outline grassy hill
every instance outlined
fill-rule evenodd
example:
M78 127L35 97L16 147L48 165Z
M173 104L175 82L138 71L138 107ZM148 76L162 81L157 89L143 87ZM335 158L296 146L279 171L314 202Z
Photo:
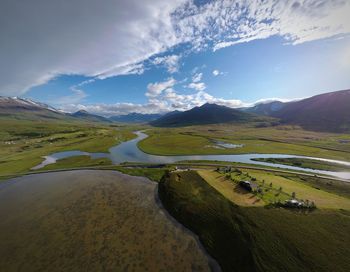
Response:
M194 171L171 173L163 178L159 185L159 196L167 210L178 220L196 233L207 250L219 263L224 271L350 271L350 250L348 246L350 242L350 236L346 231L350 226L350 211L328 210L319 210L306 214L283 209L269 209L261 207L239 207L227 199L207 183Z
M299 125L306 129L317 131L336 132L350 132L350 90L343 90L341 91L331 92L318 95L306 99L285 103L275 101L263 104L259 104L253 107L241 109L244 111L257 114L275 117L280 119L282 123L289 124Z
M248 113L227 107L213 104L206 103L200 107L196 107L190 110L182 112L173 112L162 117L150 123L154 126L165 127L174 127L178 126L199 125L207 124L228 123L240 123L258 121L272 121L267 117L259 117L253 114Z
M350 90L343 90L345 91L340 91L322 94L298 101L288 103L280 110L275 112L272 116L280 118L287 123L302 125L305 128L319 131L350 132Z
M130 114L115 116L110 117L109 119L117 122L128 123L145 123L156 120L162 116L161 114L148 114L134 113L130 113Z
M80 110L70 115L76 118L78 118L82 120L93 122L104 122L109 123L112 121L104 117L97 115L89 113L88 112L84 110Z

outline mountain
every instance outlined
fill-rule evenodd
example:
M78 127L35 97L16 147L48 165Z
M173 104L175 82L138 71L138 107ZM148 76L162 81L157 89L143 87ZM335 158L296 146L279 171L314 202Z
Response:
M55 120L72 119L70 116L64 113L45 104L33 101L29 99L20 98L16 97L0 97L0 117L8 117L16 119L31 120Z
M299 125L306 129L318 131L339 132L350 132L350 90L344 90L342 91L332 92L318 95L305 99L297 101L286 103L277 111L271 113L270 116L280 118L283 123Z
M279 118L281 123L299 125L305 129L316 131L333 132L350 132L350 90L343 90L334 92L326 93L314 96L309 98L291 102L284 103L279 101L274 101L269 103L259 104L249 108L242 108L240 111Z
M161 114L149 114L133 113L129 113L131 114L117 116L113 116L108 119L118 122L133 123L147 123L155 120L161 117L163 115Z
M111 122L109 119L96 115L91 114L85 111L79 111L75 113L71 114L63 112L43 103L33 101L29 99L14 97L0 97L0 117L5 118L18 119L22 120L43 121L52 121L56 120L61 121L73 121L102 122Z
M94 122L112 122L109 119L98 115L92 114L84 110L80 110L76 112L71 114L71 116L87 121Z
M284 103L280 101L270 101L272 102L265 103L261 103L257 104L252 107L243 108L239 109L246 112L253 113L259 115L271 116L276 112L280 110L284 107L285 103Z
M181 126L192 125L206 124L227 123L236 123L254 121L258 121L259 117L255 115L230 108L229 107L206 103L200 107L196 107L190 110L182 112L173 112L169 113L158 119L150 123L151 125L163 127Z

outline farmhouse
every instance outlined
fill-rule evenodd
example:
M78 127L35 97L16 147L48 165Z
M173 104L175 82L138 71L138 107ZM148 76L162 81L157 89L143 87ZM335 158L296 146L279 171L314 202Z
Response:
M252 191L253 189L251 183L248 181L241 181L240 180L239 185L248 191Z

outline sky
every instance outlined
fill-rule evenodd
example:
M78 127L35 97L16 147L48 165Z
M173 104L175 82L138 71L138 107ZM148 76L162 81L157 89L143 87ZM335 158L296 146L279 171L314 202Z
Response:
M236 108L273 100L289 101L327 92L350 88L350 0L344 0L254 1L220 0L214 1L194 0L147 0L141 1L99 0L34 0L28 1L2 0L0 4L0 73L0 96L18 96L46 103L68 112L83 110L106 116L119 115L135 112L144 113L162 113L174 110L185 110L209 102Z

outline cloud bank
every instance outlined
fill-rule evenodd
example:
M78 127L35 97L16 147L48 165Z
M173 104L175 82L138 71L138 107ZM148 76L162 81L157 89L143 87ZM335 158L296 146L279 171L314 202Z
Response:
M145 95L148 99L147 103L143 104L125 103L104 104L104 103L85 105L73 102L65 104L59 109L69 112L74 112L80 110L85 110L92 113L109 117L109 116L124 115L130 113L141 113L145 114L156 113L164 113L176 110L183 111L188 110L194 107L202 105L206 103L213 103L233 108L246 107L269 102L276 101L287 102L292 100L276 98L261 99L253 103L246 103L240 100L217 98L208 93L203 90L198 90L191 94L180 94L174 89L177 84L181 84L181 82L177 82L174 78L170 78L165 81L152 83L148 84ZM193 78L198 78L198 73ZM190 84L199 84L193 82Z
M128 74L141 74L144 70L143 62L180 44L190 43L193 50L217 50L237 44L278 35L284 38L286 42L294 45L310 41L342 35L350 32L350 2L346 0L287 0L283 1L275 0L262 1L250 0L218 0L199 5L190 0L175 0L171 1L153 0L136 1L106 0L102 1L92 0L51 1L43 0L20 1L2 0L0 6L0 74L0 95L20 95L32 87L42 84L61 74L76 74L103 79L109 77ZM155 60L155 65L165 65L171 74L178 70L178 58L172 55Z

